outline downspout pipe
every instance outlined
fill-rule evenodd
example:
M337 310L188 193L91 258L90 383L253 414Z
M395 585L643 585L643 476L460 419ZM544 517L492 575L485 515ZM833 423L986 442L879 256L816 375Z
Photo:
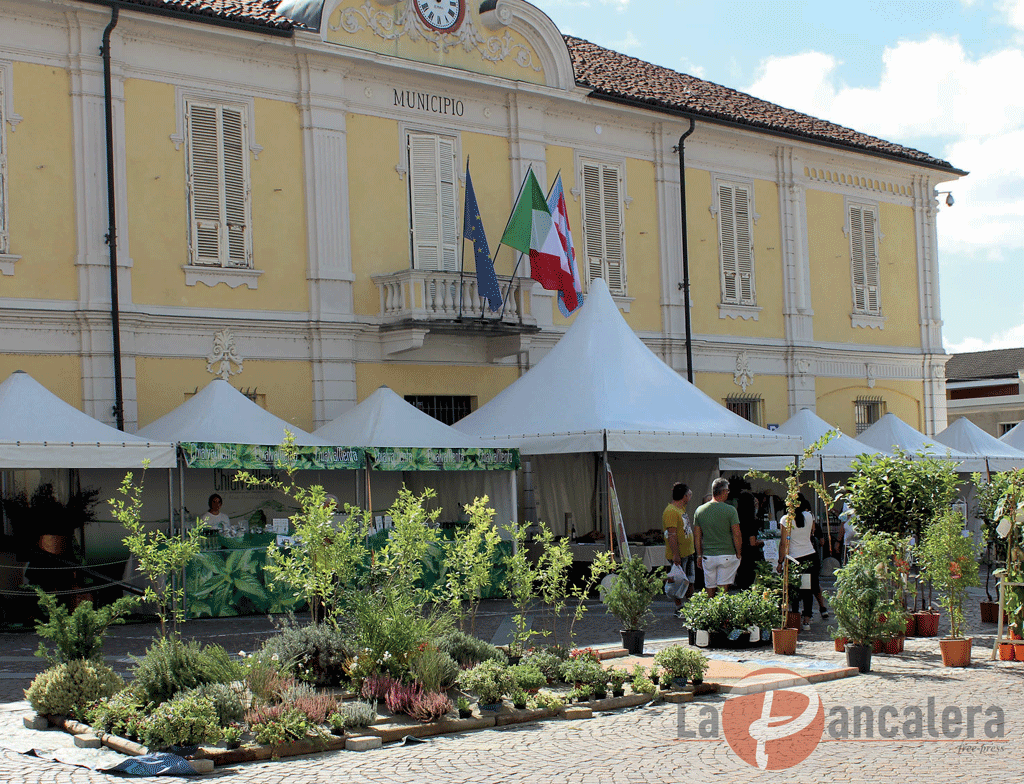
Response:
M695 120L690 116L688 130L681 135L677 145L674 149L678 154L679 160L680 192L682 247L682 265L683 279L680 285L684 293L685 337L687 372L687 381L692 384L694 380L693 376L690 285L688 257L688 241L686 195L685 174L685 154L684 143L686 138L694 132L695 126Z
M105 239L109 252L111 307L111 323L113 350L113 361L115 392L115 402L113 411L118 429L124 431L123 379L122 374L117 257L117 237L113 129L112 82L111 71L110 36L118 22L119 8L114 4L111 8L111 19L104 31L100 51L103 60L107 185L108 228Z

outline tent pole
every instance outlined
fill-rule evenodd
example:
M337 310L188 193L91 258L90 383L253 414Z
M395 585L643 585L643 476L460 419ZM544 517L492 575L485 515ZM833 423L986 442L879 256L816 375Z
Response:
M185 516L184 493L184 475L183 454L179 451L177 457L177 464L179 479L179 535L185 536ZM185 582L183 580L182 590L183 614L183 618L187 620L188 616L187 606L188 606Z
M833 547L831 533L831 524L829 516L830 511L827 507L825 510L825 525L827 533L829 552L828 554L830 558L833 553ZM823 456L819 454L821 483L822 488L826 488L826 478L823 466Z
M514 526L518 526L519 521L518 508L518 478L516 469L509 472L510 476L511 504L511 521Z
M603 430L603 476L602 480L603 496L603 512L607 525L607 541L608 549L614 552L612 541L613 529L611 516L610 499L610 489L608 485L608 467L607 430Z

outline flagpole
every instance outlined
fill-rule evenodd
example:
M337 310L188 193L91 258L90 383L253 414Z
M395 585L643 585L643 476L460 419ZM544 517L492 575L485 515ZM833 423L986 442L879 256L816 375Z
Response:
M511 211L501 235L503 237L509 226L512 218L515 212L515 207L518 203L527 182L529 178L529 174L532 169L532 163L528 168L527 174L523 179L518 193L513 203L513 207ZM499 319L499 323L502 321L507 303L507 299L510 295L515 276L522 259L522 252L520 252L519 258L516 263L511 276L507 292L503 298L503 303ZM492 267L502 244L499 239L498 246L492 258Z
M468 197L468 188L464 188L464 201L463 220L460 265L459 296L459 308L458 319L461 321L463 314L464 288L464 267L465 245L465 222L466 200ZM466 166L467 180L469 176L469 170L470 156L467 156Z

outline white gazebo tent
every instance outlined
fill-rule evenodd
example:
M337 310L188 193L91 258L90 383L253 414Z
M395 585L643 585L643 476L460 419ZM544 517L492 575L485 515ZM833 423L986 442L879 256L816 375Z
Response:
M720 455L785 455L803 450L799 438L772 433L739 417L689 383L648 349L623 319L603 280L593 280L587 300L565 335L538 364L477 411L455 424L457 429L497 445L516 447L530 456L538 492L537 518L549 523L556 533L565 533L564 513L572 512L575 522L598 521L597 528L605 529L604 515L596 512L604 483L595 480L604 473L594 456L609 455L628 533L660 527L661 513L669 499L672 481L688 480L698 501L708 490Z
M826 473L848 473L854 460L862 454L876 454L881 451L841 432L813 454L806 466L806 470L817 470ZM837 429L805 407L777 428L775 432L800 437L804 449L809 447L829 431ZM761 457L723 458L718 462L722 471L740 471L752 468L767 472L780 472L793 462L795 455L782 457Z
M857 441L885 452L892 452L897 448L914 456L920 453L927 457L942 458L959 461L958 472L967 473L976 470L983 470L983 462L971 456L937 441L935 437L929 438L908 425L892 413L888 413L857 436Z
M984 471L989 472L1024 467L1024 452L990 435L965 417L960 417L944 430L936 435L935 439L938 443L984 461Z
M997 440L1019 450L1024 450L1024 421L1016 425Z
M495 450L492 444L485 444L479 439L456 430L421 411L387 387L382 386L355 407L315 431L314 435L331 443L342 443L366 449L369 469L374 471L372 498L377 509L387 508L403 483L417 494L429 485L437 492L439 505L450 514L460 513L458 506L484 494L488 495L499 525L517 521L515 468L519 465L516 450ZM507 469L496 472L487 468Z
M39 476L22 476L15 482L15 473L48 472L58 495L71 490L76 480L84 485L97 484L102 488L101 499L110 498L123 475L117 469L140 471L146 460L151 468L168 469L166 505L170 509L171 471L176 464L174 444L160 439L148 439L125 433L96 420L67 403L22 371L16 371L0 384L0 496L18 492L16 484L29 495L33 485L49 480ZM94 532L90 526L90 533L82 532L83 542L92 540ZM0 582L8 588L17 582Z

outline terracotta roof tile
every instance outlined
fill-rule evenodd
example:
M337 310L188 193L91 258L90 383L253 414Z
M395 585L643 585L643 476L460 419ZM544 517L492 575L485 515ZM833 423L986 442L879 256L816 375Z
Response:
M946 365L946 379L951 382L998 378L1015 378L1019 370L1024 369L1024 348L1015 348L964 353L951 356Z
M122 0L124 5L134 5L180 12L191 15L212 17L234 22L286 30L292 29L293 22L275 11L280 0Z
M772 132L779 132L858 149L959 173L951 164L920 151L873 137L839 125L788 109L738 91L604 48L576 37L563 36L567 45L578 85L592 89L599 96L626 99L648 104L654 109L670 109L709 119L722 120Z

